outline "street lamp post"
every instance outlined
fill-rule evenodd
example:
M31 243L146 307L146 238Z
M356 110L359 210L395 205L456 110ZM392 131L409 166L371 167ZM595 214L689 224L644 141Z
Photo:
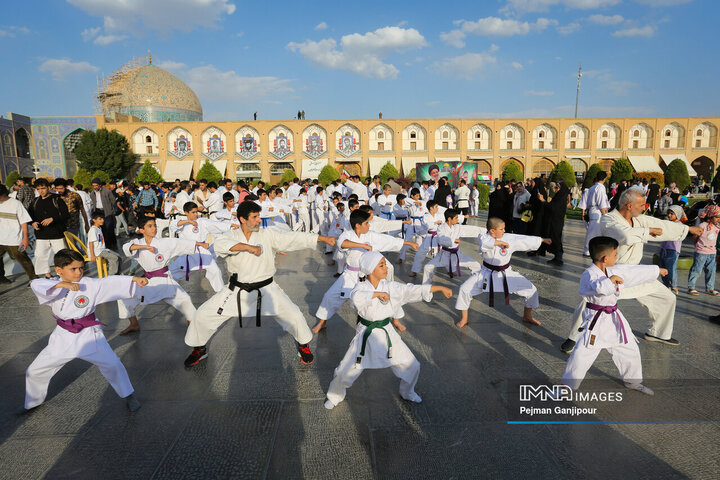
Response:
M579 68L577 78L576 100L575 107L575 118L577 118L578 110L578 104L580 87L582 74L582 68L581 63L580 61Z

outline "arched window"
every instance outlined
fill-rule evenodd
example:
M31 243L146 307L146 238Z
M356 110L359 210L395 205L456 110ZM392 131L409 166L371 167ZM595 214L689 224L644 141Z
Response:
M572 132L571 130L571 138L576 138L577 136L577 132L573 130Z
M606 130L602 132L602 136L603 138L607 138L608 136L608 131Z
M147 143L152 143L152 137L149 135L145 137L146 144Z
M702 136L703 134L702 130L700 129L698 129L696 133L696 136Z
M506 136L506 138L513 138L513 132L510 130L508 130Z
M666 137L670 137L671 136L671 132L669 129L665 131L665 135Z
M417 136L416 131L415 133L414 131L410 133L410 138L414 139L418 137Z
M480 131L477 131L475 134L475 138L481 138L481 136L482 136Z
M446 131L444 131L442 135L442 138L448 138L449 136L448 132Z
M380 139L384 139L384 132L380 131L379 131L377 135L377 138Z
M635 137L639 137L640 135L640 134L639 130L635 130L633 133L634 138Z
M543 131L541 131L538 133L538 137L540 138L544 138L545 134Z

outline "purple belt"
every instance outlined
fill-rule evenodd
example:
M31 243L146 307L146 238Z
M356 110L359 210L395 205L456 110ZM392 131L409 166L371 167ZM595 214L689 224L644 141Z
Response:
M433 244L433 240L436 236L437 235L437 231L429 231L428 233L430 236L431 237L430 242L430 248L431 256L434 256L435 254Z
M492 265L484 261L483 262L483 266L491 270L490 278L489 291L489 306L494 308L494 294L493 277L492 272L501 272L503 276L503 284L505 297L505 301L506 305L510 304L509 294L509 290L505 270L510 267L510 263L500 266Z
M445 251L450 253L449 260L448 269L451 279L453 275L452 264L452 255L455 255L457 261L456 265L456 269L458 277L461 277L460 262L458 252L460 246L452 248L442 246L444 247L441 248Z
M58 317L54 315L53 316L56 320L58 326L72 333L78 333L85 328L87 328L96 325L101 325L102 323L96 320L95 312L80 318L63 320Z
M190 255L186 255L186 281L190 281L190 268L189 261ZM196 250L198 251L199 259L199 265L201 271L203 268L202 258L202 254L200 250L200 245L196 246Z
M591 310L596 311L596 313L591 322L588 329L591 331L593 330L597 321L602 313L610 314L613 320L617 324L619 324L623 337L623 343L626 344L628 343L628 339L624 327L622 320L614 313L617 311L617 305L612 305L606 306L594 304L588 302L585 307Z
M145 272L145 276L147 279L151 279L157 277L163 277L167 278L168 267L166 266L159 269L147 272Z
M357 272L359 272L361 269L358 267L352 267L346 264L346 266L345 268L350 271Z

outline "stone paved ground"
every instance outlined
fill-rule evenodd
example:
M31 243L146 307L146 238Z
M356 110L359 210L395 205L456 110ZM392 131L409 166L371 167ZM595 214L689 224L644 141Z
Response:
M297 478L351 479L572 477L579 478L717 478L719 464L720 420L720 327L707 321L707 315L717 312L720 300L705 295L695 298L679 295L674 334L683 344L675 349L640 340L646 384L657 390L654 398L626 391L627 401L617 405L602 404L592 420L686 420L695 424L507 425L517 394L516 383L557 382L568 358L557 349L566 334L585 260L581 257L582 225L568 220L566 265L559 271L546 267L545 261L518 255L512 263L538 286L542 303L536 314L544 325L530 329L518 322L523 303L517 299L492 311L483 300L473 303L469 328L456 330L454 299L407 307L408 331L401 335L423 365L417 390L424 400L422 404L408 404L397 396L397 381L389 371L366 371L349 392L347 400L329 413L323 407L324 391L354 332L355 316L347 304L311 346L318 360L310 367L298 363L293 342L270 318L260 327L239 328L236 321L229 321L210 342L210 358L189 371L181 363L189 351L183 342L185 328L179 314L165 305L149 306L140 312L143 332L122 338L115 304L99 309L108 340L126 366L143 406L136 414L128 412L95 367L78 360L70 363L53 378L47 403L31 415L17 418L12 412L23 403L25 369L45 344L54 324L48 308L39 306L21 278L0 293L0 478ZM333 273L318 250L281 256L277 280L306 314L309 324ZM608 390L623 390L610 356L603 352L588 376ZM642 336L646 320L644 309L634 300L620 303L637 336ZM186 286L197 306L208 297L209 284L195 275ZM459 280L439 274L438 282L458 288ZM408 280L409 264L396 269L399 280ZM475 241L465 241L462 249L472 254ZM686 272L681 272L681 287L686 284Z

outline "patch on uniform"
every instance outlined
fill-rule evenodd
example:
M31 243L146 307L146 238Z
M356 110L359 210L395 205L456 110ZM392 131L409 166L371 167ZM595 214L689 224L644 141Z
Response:
M595 343L596 336L595 335L591 335L589 344L592 345L596 344Z
M195 228L194 226L192 230L193 232L194 233L198 233L199 231L199 229L196 225Z
M503 257L504 256L508 254L507 250L503 247L504 248L501 248L500 253Z
M165 257L160 253L158 253L155 257L156 262L160 263L164 261L165 259Z
M75 298L73 303L75 307L79 308L83 308L89 305L89 299L87 296L81 295Z

